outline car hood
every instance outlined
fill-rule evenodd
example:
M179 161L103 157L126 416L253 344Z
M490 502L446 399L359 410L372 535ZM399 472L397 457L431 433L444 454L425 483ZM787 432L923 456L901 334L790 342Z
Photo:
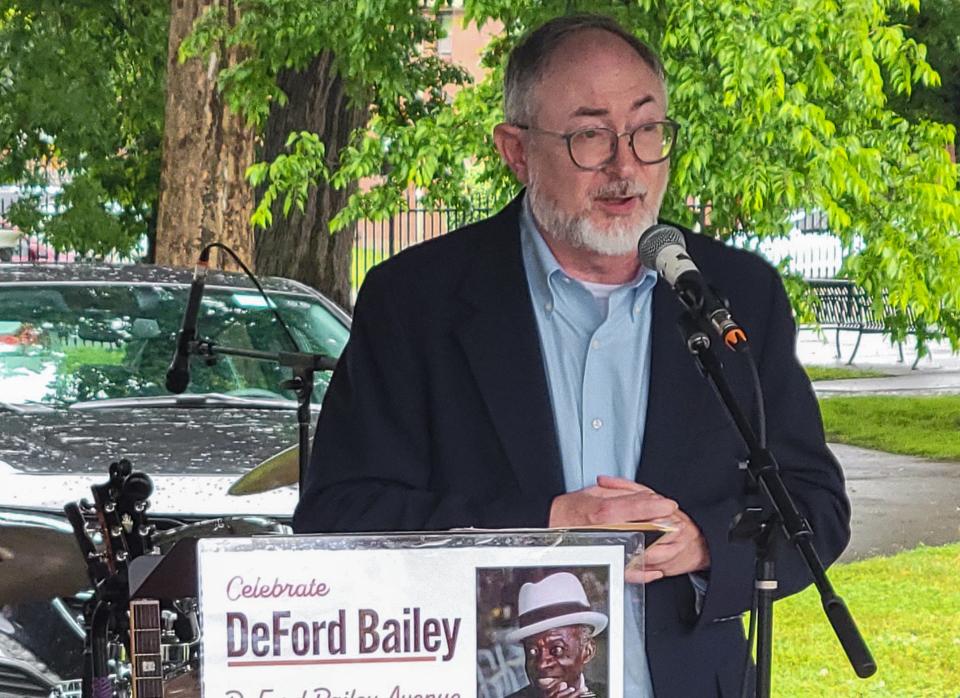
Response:
M134 469L144 472L155 481L150 510L156 514L206 516L250 514L289 517L297 500L296 487L286 487L266 493L238 497L227 495L227 490L235 480L261 462L297 441L296 413L292 410L164 407L91 410L63 410L20 414L0 412L0 505L60 510L66 502L90 496L90 484L106 481L110 462L125 458L131 461Z

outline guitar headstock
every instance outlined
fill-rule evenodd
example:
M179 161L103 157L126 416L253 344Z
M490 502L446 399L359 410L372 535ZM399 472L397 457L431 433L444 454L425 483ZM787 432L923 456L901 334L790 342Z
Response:
M120 489L120 494L117 504L117 510L120 516L129 559L135 558L153 551L154 547L152 540L154 528L150 523L146 512L149 507L149 498L153 490L152 482L148 476L141 472L130 472L126 477Z
M146 474L133 471L130 461L123 459L110 464L108 482L91 486L94 502L94 508L103 540L103 549L102 561L112 576L124 572L131 559L152 551L153 547L151 540L153 528L148 521L146 513L153 488L151 480Z
M159 603L155 600L149 605L142 603L130 604L128 565L132 559L153 551L153 529L146 516L153 487L150 478L143 473L133 471L130 461L123 459L110 464L108 481L91 486L93 505L86 501L68 503L64 508L85 559L95 594L84 605L85 645L90 655L89 674L94 694L115 695L109 687L116 683L110 672L107 659L110 647L123 645L131 657L135 647L138 653L134 673L135 695L142 698L162 695L162 657L160 651ZM91 524L100 532L101 541L92 533Z

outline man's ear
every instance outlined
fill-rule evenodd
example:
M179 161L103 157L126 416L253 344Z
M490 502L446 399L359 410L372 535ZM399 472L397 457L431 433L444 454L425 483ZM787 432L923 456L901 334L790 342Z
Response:
M504 161L522 184L528 185L528 172L525 146L522 136L522 129L510 124L502 123L494 127L493 135L495 144L499 153Z
M591 637L583 644L582 655L582 662L584 666L591 661L596 656L597 650L596 642L595 638Z

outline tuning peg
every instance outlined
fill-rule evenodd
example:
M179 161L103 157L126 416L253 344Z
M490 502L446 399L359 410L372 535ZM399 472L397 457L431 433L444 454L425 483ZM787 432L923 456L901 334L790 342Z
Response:
M146 500L153 493L153 485L151 479L146 474L139 472L134 473L130 473L124 482L122 489L122 495L136 501Z

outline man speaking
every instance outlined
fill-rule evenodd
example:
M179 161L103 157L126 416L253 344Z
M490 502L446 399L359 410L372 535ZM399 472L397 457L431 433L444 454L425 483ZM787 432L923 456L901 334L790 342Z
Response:
M505 76L505 121L493 131L497 150L525 189L510 205L491 218L410 249L371 270L359 294L350 338L326 395L294 527L301 532L565 526L671 519L676 529L647 551L644 570L627 573L628 583L645 584L646 621L625 617L626 697L738 696L747 649L740 616L752 604L754 548L728 539L731 519L746 506L760 504L741 465L747 452L710 385L699 373L676 326L681 307L673 290L637 257L640 234L657 222L680 126L669 117L663 64L653 51L607 17L584 15L553 19L527 35L511 52ZM751 343L765 400L767 445L780 463L782 478L815 533L814 546L824 562L836 560L849 538L849 507L839 466L827 448L814 392L794 353L795 331L785 290L775 270L756 256L684 230L687 254L710 283L725 293ZM812 581L799 555L783 541L777 548L778 595L794 593ZM741 357L728 351L722 358L735 393L749 416L758 414L751 372Z

